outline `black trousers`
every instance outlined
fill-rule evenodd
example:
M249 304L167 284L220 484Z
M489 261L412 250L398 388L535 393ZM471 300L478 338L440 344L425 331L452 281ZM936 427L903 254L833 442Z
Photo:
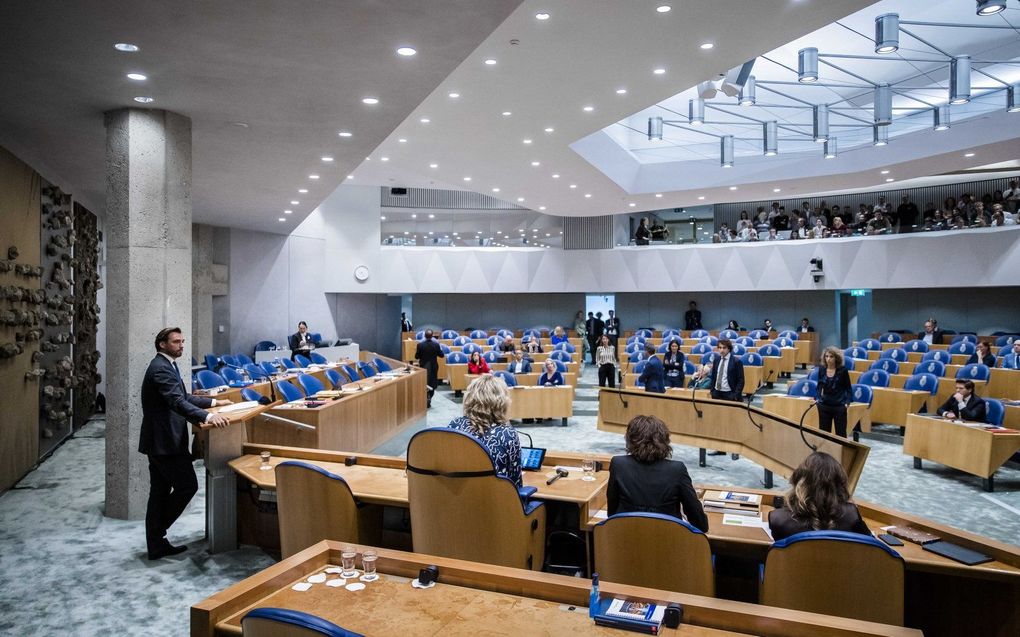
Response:
M668 388L684 388L684 376L680 375L675 376L671 376L667 374L665 377L665 386Z
M835 431L836 435L846 438L847 434L847 408L843 405L831 406L817 403L819 426L822 431L831 433L833 429L833 422L835 422Z
M600 366L598 370L599 387L604 387L615 388L615 383L616 369L614 364L610 363L607 363Z
M713 387L711 390L711 396L713 399L730 401L737 402L741 402L741 396L737 392L733 391L726 392L717 390Z
M590 350L591 362L593 365L596 361L596 352L598 345L598 340L590 335L587 339L589 346Z
M149 455L150 490L145 520L147 548L151 553L164 546L166 531L180 516L199 488L190 454L177 455Z

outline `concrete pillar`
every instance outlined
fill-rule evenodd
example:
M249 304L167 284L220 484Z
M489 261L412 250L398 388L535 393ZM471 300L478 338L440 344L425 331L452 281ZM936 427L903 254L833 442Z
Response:
M191 121L187 117L160 110L123 109L106 113L107 243L107 346L106 369L108 408L106 432L106 516L124 519L144 518L148 487L147 457L137 452L142 415L140 393L144 372L155 353L154 338L159 329L169 326L181 327L186 338L185 361L190 357L192 276ZM190 384L190 365L180 365L186 382Z

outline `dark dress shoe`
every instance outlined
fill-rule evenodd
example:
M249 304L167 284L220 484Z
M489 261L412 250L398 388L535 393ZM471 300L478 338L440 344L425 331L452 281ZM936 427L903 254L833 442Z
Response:
M706 455L712 456L716 456L725 455L725 452L721 451L709 451Z
M154 551L148 551L148 560L157 560L166 557L179 554L185 552L188 548L185 546L175 546L167 542L165 545Z

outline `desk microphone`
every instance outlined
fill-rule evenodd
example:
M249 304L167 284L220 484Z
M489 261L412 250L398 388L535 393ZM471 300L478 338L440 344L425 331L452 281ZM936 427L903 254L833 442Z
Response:
M698 407L696 397L696 387L692 383L691 391L692 395L691 398L692 406L696 412L698 419L703 418L703 414L702 410Z
M561 468L556 468L556 475L548 479L546 482L547 485L551 485L557 480L562 477L565 477L569 475L568 471Z
M274 384L268 374L263 369L254 375L248 370L239 366L232 365L224 361L223 365L241 372L251 380L258 378L265 378L270 385L271 395L269 398L263 397L258 401L260 405L266 405L271 404L277 401ZM265 400L269 402L262 402Z
M817 406L817 401L815 399L803 413L799 422L799 428L801 437L806 446L814 452L818 449L817 445L812 445L806 438L804 431L804 426L803 424L806 416L811 410Z
M530 434L526 432L518 430L517 433L520 435L527 436L529 443L529 447L534 447L533 442L533 440Z
M770 381L775 370L770 370L768 376L765 381L761 382L756 389L748 397L746 403L746 412L752 425L756 427L759 431L763 431L763 425L755 421L752 415L751 404L755 395L759 392L761 388L767 385Z

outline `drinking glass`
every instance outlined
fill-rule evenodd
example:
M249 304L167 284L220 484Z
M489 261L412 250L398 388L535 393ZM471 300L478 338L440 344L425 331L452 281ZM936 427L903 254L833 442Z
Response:
M271 455L270 451L262 451L260 454L261 461L260 470L266 471L274 469L270 463L270 459Z
M582 461L582 466L583 474L582 481L594 481L595 479L594 472L595 474L595 461L593 457L589 456L585 456Z
M363 581L370 582L378 579L378 575L376 571L377 553L375 549L365 549L362 555L362 563L364 574L360 579Z
M354 577L358 574L355 568L355 562L357 554L355 546L344 546L341 550L341 564L342 570L341 577L345 579Z

